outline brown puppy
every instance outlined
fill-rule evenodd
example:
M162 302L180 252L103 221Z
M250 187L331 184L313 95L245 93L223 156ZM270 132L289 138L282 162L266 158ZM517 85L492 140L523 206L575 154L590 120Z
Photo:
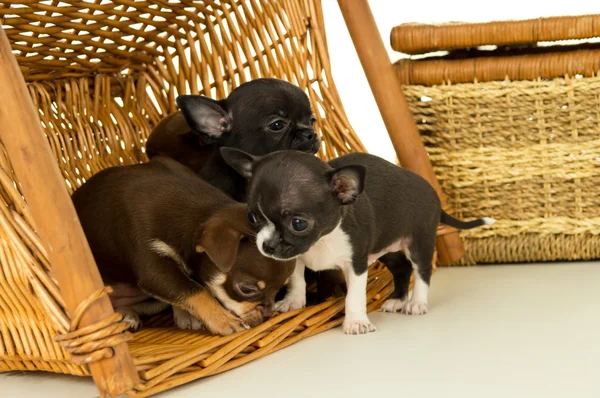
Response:
M146 145L147 157L152 158L156 156L167 156L187 166L198 173L211 156L214 150L218 149L216 145L209 143L211 142L200 134L194 132L189 126L182 112L178 111L170 114L159 122L153 130L149 137Z
M189 264L192 278L197 281L203 286L226 308L238 316L250 327L255 327L272 316L275 297L293 271L296 261L281 262L262 256L256 246L254 239L245 236L240 243L235 264L229 272L223 273L206 254L196 254L190 259ZM111 295L111 299L117 311L124 313L133 330L139 329L142 323L140 317L154 315L168 308L169 304L153 299L136 287L125 285L119 285ZM173 306L174 321L178 328L196 330L205 329L204 323L193 316L186 310Z
M295 266L295 260L284 263L263 256L259 251L253 238L243 238L238 251L236 262L229 272L224 273L205 255L197 255L190 263L194 279L200 281L212 294L218 301L235 314L239 316L251 327L256 326L272 316L276 295L291 275ZM174 307L174 317L176 325L183 329L199 329L204 327L202 322L193 317L189 312L179 310Z
M235 202L226 195L203 180L188 168L171 159L159 157L145 164L109 168L95 175L73 194L72 198L83 228L103 278L107 284L115 284L117 288L128 287L128 291L115 292L115 307L141 307L151 297L190 313L204 324L208 330L216 334L226 335L248 328L247 324L222 306L207 289L191 278L193 271L189 265L194 260L204 267L199 253L206 253L214 267L206 272L207 278L216 276L221 283L213 282L207 283L225 290L229 286L242 292L249 292L247 280L220 276L231 272L240 246L251 245L251 241L240 243L242 236L250 232L246 205ZM290 274L276 263L274 269L264 271L280 275L276 280L281 286ZM268 268L271 262L259 262ZM268 314L271 308L263 310Z

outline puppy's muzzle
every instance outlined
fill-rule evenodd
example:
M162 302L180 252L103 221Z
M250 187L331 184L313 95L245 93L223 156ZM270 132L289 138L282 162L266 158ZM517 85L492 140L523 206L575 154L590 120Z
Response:
M272 306L266 307L268 306L259 305L257 308L260 312L264 322L265 321L269 319L270 319L273 314L273 310Z
M263 242L263 251L267 254L271 255L275 254L275 252L278 246L279 246L279 242L277 240L273 239L268 239Z
M294 149L310 153L316 153L320 147L320 143L318 137L316 133L313 129L301 129L296 132L296 135L289 149Z
M273 312L272 310L268 311L265 307L259 305L253 310L248 312L242 316L243 320L251 327L255 327L259 325L272 316Z
M313 141L317 140L317 136L314 130L310 129L306 129L298 132L298 135L302 138L307 141Z

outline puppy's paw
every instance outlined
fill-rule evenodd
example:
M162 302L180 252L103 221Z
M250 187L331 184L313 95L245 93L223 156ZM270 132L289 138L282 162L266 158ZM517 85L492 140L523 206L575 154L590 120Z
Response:
M359 317L346 316L343 323L343 330L345 334L355 335L368 333L373 332L377 330L375 326L370 322L366 314Z
M193 316L187 311L176 307L173 307L174 322L177 327L184 330L202 330L206 329L204 323Z
M412 315L423 315L427 313L428 311L428 303L426 302L417 302L410 300L403 307L401 312L405 314Z
M213 313L211 317L205 321L205 326L211 333L223 336L246 330L251 328L241 319L224 309L217 313Z
M132 309L128 307L122 307L115 310L123 315L122 321L128 324L129 328L127 329L132 332L136 332L141 328L142 324L141 320L138 314Z
M275 312L283 313L295 310L305 307L306 303L306 297L287 297L287 295L284 299L276 303L275 302L274 311Z
M387 312L394 313L401 311L405 306L407 303L406 299L389 299L384 302L384 303L379 310L379 311L383 312Z

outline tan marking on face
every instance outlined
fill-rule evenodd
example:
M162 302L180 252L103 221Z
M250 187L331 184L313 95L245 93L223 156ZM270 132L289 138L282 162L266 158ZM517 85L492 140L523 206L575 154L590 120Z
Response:
M266 287L266 282L261 280L257 282L257 286L260 290L264 290Z
M228 309L237 315L244 318L249 315L249 313L256 310L256 307L261 303L257 302L242 302L232 299L227 293L223 286L227 279L227 275L223 273L220 273L210 281L206 283L207 287L216 298Z

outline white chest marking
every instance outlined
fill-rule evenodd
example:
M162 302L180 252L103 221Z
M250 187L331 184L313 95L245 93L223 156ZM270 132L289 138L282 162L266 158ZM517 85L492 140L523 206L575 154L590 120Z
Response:
M340 224L333 231L319 239L306 253L302 254L299 258L305 266L314 271L318 271L342 267L347 264L352 262L353 251L349 237L342 229Z
M410 238L402 238L400 239L384 249L378 253L368 255L368 265L372 264L378 259L387 253L391 253L396 252L407 249L410 243Z
M332 232L322 237L305 253L298 258L309 268L314 271L318 271L340 267L352 262L353 249L350 240L349 235L342 230L341 225L338 225ZM369 254L367 264L370 265L385 254L399 251L407 249L410 243L410 238L402 238L377 253Z

